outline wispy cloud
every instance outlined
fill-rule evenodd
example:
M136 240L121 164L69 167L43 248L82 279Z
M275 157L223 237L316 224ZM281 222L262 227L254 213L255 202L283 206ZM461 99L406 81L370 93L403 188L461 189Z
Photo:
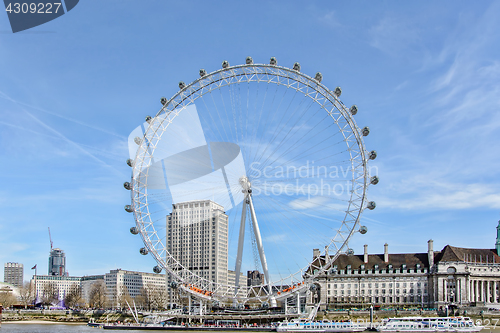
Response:
M43 112L71 122L79 125L85 127L104 133L117 137L125 141L127 138L123 136L105 129L92 125L88 124L76 119L59 114L34 105L32 105L16 100L12 98L4 92L0 91L0 97L13 103L17 105L23 109L27 108Z
M104 166L111 169L116 173L123 176L123 173L105 162L97 157L86 149L80 145L73 141L68 138L60 132L52 127L48 125L29 112L25 110L26 114L30 117L44 128L48 130L56 136L62 139L75 148L99 163Z
M336 12L334 11L329 11L325 13L321 15L320 15L318 19L320 23L325 25L331 28L337 28L342 26Z
M369 30L370 39L369 44L373 47L381 51L394 57L399 56L414 52L411 50L420 49L411 47L421 43L421 36L419 26L415 24L407 17L387 14L385 17L381 18L381 20Z
M418 184L414 182L411 186L412 192L396 197L390 197L381 195L377 199L380 207L390 207L391 209L422 210L477 209L477 208L500 209L500 189L498 186L481 184L464 184L441 182L431 182ZM395 193L398 193L396 189Z

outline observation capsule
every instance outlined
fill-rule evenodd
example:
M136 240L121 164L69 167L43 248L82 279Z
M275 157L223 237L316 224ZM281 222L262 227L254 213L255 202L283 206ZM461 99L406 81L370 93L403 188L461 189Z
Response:
M131 227L130 230L131 234L136 235L140 232L139 231L137 227Z
M149 254L148 253L148 250L147 249L143 247L144 248L140 248L140 254L145 255Z
M369 203L368 201L367 208L371 210L372 210L376 208L376 203L374 201L370 201Z
M229 67L229 62L226 60L225 59L222 63L222 68L224 68L224 69Z
M134 212L133 211L133 209L131 205L125 205L124 210L130 213Z
M162 268L158 266L154 266L153 268L153 272L159 274L162 272Z
M180 81L178 85L181 90L185 88L186 86L186 84L182 81Z
M354 255L354 250L352 248L348 248L346 252L347 255L349 256Z
M342 89L340 87L336 87L334 91L334 94L338 97L340 97L342 93Z
M363 137L364 136L368 136L370 132L370 130L368 126L365 126L362 130Z
M137 145L140 145L142 143L142 139L140 137L136 137L135 136L134 141Z
M358 111L358 109L356 105L352 105L350 108L350 111L352 115L356 115Z
M372 176L370 179L370 183L374 185L378 184L379 182L379 177L377 176Z
M315 291L319 288L318 287L316 284L312 284L309 289L310 289L310 291L314 292Z
M269 304L267 302L263 302L262 304L262 308L266 309L269 308Z
M205 69L200 69L199 72L200 77L202 77L206 75L207 74Z
M251 65L249 64L253 64L253 60L252 57L248 56L246 59L246 64Z
M277 59L275 57L271 57L270 60L270 64L273 65L277 65Z
M133 166L133 162L132 159L127 159L127 161L126 162L129 167L132 167Z
M322 81L323 77L321 73L319 72L317 72L315 76L315 80L319 82L317 83L320 83Z
M177 282L173 281L168 285L172 288L175 289L176 289L178 285L177 286Z
M369 159L372 160L376 159L377 155L377 152L374 150L370 152L369 155Z
M123 185L126 190L131 190L131 186L130 182L124 182L124 183Z
M161 97L161 101L160 99L162 105L165 105L167 102L168 101L167 98L163 97Z
M148 115L145 117L145 121L148 123L150 123L150 122L152 119L152 117Z
M362 234L366 234L368 230L369 229L365 226L360 226L359 232Z
M293 66L293 70L298 71L302 70L301 69L300 63L296 62L295 62Z

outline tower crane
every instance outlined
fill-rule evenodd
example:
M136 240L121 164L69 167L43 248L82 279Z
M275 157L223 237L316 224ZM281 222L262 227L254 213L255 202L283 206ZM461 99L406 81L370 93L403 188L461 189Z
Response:
M50 247L52 251L53 249L53 243L51 237L50 231L50 227L48 227L49 238L50 242Z

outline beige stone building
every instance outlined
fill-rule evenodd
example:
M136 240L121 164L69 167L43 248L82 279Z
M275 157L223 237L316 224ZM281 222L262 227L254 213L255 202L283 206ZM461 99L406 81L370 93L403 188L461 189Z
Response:
M210 200L201 200L174 204L172 213L167 216L166 226L167 230L167 251L183 266L199 276L214 282L226 285L228 284L228 216L226 215L222 206Z
M371 305L383 308L439 308L447 306L479 306L500 307L500 258L498 254L500 250L500 222L497 231L496 249L480 249L464 248L447 245L440 251L434 251L432 239L428 241L427 252L415 253L389 253L389 245L385 244L383 253L369 254L367 245L364 246L364 253L360 255L341 254L333 263L330 269L316 280L320 292L308 299L309 304L320 302L322 308L365 308ZM325 258L319 255L319 250L315 249L313 256L315 263L318 259L324 264Z

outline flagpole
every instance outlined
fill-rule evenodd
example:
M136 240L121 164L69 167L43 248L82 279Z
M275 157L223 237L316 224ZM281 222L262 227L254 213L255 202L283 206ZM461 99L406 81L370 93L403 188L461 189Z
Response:
M34 282L35 294L34 305L33 303L34 307L36 306L37 296L37 265L36 263L34 267L31 268L35 270Z

